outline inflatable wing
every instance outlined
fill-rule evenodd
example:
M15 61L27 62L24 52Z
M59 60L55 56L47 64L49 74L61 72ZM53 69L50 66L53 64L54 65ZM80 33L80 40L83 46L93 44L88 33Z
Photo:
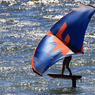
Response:
M89 22L91 18L95 11L95 7L89 5L86 5L79 7L71 11L63 17L57 22L53 25L53 26L46 34L38 44L34 52L32 59L32 67L35 72L41 75L43 75L44 72L52 65L56 62L64 58L65 57L69 56L74 54L83 53L83 42L86 29Z

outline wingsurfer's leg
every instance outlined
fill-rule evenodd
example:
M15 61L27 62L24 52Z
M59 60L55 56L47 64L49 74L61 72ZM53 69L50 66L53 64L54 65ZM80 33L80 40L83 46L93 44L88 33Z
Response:
M67 61L66 66L66 67L70 74L71 76L72 74L70 67L69 69L69 64L72 58L71 56L67 57L66 56L66 61L67 59L66 63Z
M62 76L64 74L65 68L65 60L64 58L62 69Z
M64 73L66 64L68 63L68 57L64 57L66 58L63 60L62 72L62 76Z
M63 62L62 71L62 76L64 74L65 68L65 64L67 69L69 72L71 76L72 74L72 73L69 67L69 63L70 63L72 57L70 56L68 57L66 57Z
M69 72L71 76L72 74L71 69L67 66L66 67Z

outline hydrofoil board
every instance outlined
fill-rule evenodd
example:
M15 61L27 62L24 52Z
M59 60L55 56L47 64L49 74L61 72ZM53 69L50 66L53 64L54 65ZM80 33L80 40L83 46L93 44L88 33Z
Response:
M77 75L68 75L56 74L46 74L49 76L54 78L58 78L71 79L76 79L76 80L81 78L83 76Z

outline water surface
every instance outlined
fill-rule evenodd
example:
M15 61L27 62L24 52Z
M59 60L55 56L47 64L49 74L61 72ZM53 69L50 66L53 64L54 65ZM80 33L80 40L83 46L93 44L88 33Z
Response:
M60 61L55 64L46 71L42 77L35 74L32 70L32 68L31 63L34 50L40 40L56 21L57 21L64 15L73 9L83 5L90 4L94 6L95 6L95 0L0 0L0 95L37 95L42 94L46 95L53 94L60 94L77 95L81 94L82 95L87 95L91 94L94 95L95 93L95 33L95 13L91 20L88 26L85 37L84 44L84 54L81 54L73 56L70 66L71 70L72 70L73 74L82 75L82 84L80 80L77 81L77 88L72 88L72 84L71 80L59 79L54 79L46 75L49 73L61 73L62 63L62 61ZM67 69L64 73L68 74Z

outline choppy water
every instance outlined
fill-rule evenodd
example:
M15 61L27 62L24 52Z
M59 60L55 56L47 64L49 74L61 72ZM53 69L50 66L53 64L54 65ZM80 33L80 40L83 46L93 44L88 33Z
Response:
M77 81L77 88L72 88L72 84L71 80L59 79L54 79L46 75L49 73L61 73L62 61L58 62L49 69L45 73L42 77L35 74L32 70L31 63L33 52L35 48L39 41L51 27L53 24L65 14L74 8L81 6L81 5L90 4L95 6L95 0L0 0L0 95L35 95L43 94L45 95L54 94L83 95L90 95L88 94L94 95L95 93L95 13L91 20L87 29L85 37L84 46L84 53L86 54L81 54L73 56L73 57L70 67L74 75L75 74L82 75L82 83L79 81ZM68 73L67 70L66 73Z

